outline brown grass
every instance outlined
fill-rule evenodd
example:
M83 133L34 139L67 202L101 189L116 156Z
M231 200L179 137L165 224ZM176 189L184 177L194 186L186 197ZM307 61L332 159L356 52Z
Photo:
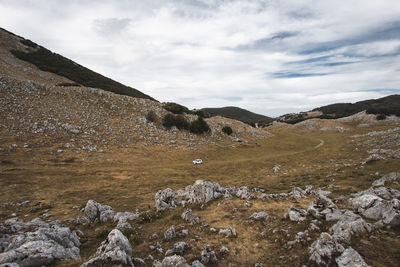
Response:
M1 201L0 219L5 220L13 212L25 220L33 219L49 209L53 220L82 216L80 212L72 207L77 205L83 208L89 198L111 206L117 211L154 210L154 193L163 188L181 189L199 179L217 182L224 186L246 186L263 188L268 192L288 192L293 185L302 187L308 184L323 186L334 183L340 185L340 189L332 189L335 197L368 188L378 172L382 174L399 170L398 160L377 161L360 168L359 164L367 155L365 149L356 150L348 135L387 128L378 126L373 129L355 129L346 133L320 132L301 133L282 130L273 130L274 136L264 140L254 140L259 146L247 145L234 148L205 147L201 152L184 149L173 149L161 146L146 147L138 144L128 148L117 148L101 153L72 153L50 154L54 147L20 148L9 152L0 152L0 173ZM220 265L238 266L249 265L260 262L275 266L299 266L307 263L308 254L306 245L295 247L288 252L282 245L293 239L296 232L306 230L307 224L295 224L283 219L283 215L291 205L307 206L311 199L302 200L298 204L287 201L252 201L253 205L249 208L243 207L243 200L236 199L231 201L224 200L212 202L203 210L198 207L192 207L202 220L211 225L205 228L189 225L179 218L183 209L162 213L162 217L149 222L132 224L139 229L141 243L133 245L133 255L145 258L151 252L148 246L155 242L147 239L153 233L161 235L171 225L189 228L189 237L179 238L191 245L185 256L188 262L198 259L205 243L209 243L217 253L222 244L231 250L229 256L217 255ZM387 243L388 248L377 261L376 243L372 242L358 247L367 262L376 266L395 266L400 245L397 238L377 236ZM82 259L78 262L62 263L73 266L85 261L93 253L104 238L98 233L111 230L115 224L107 224L80 228L85 234L81 248ZM230 226L237 229L238 238L228 238L208 232L210 227L224 228ZM252 212L266 210L270 215L268 222L250 224L248 218ZM275 235L271 232L273 228L288 229L290 234L289 238L280 233ZM6 203L17 203L25 200L31 200L28 206L14 207ZM2 147L18 141L8 137L0 140ZM204 165L191 165L194 158L203 158ZM174 242L161 241L164 250L171 248ZM275 175L271 168L277 164L281 166L281 172ZM194 242L190 241L196 234L203 239ZM266 238L259 235L263 230L267 233ZM153 254L155 258L162 259L162 255ZM345 163L354 164L346 168Z

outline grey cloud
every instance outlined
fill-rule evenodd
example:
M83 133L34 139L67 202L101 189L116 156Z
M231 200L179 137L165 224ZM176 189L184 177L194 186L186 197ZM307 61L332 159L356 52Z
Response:
M127 29L127 28L131 22L131 19L127 18L120 18L122 19L116 18L108 18L106 19L96 19L93 23L93 27L94 27L96 31L105 36L115 35L120 33Z
M386 23L374 28L366 30L364 33L348 38L340 39L332 41L315 43L310 43L303 45L303 49L298 52L301 54L313 54L330 51L344 47L349 46L371 42L378 41L383 41L387 40L400 39L400 21L391 21L393 22Z

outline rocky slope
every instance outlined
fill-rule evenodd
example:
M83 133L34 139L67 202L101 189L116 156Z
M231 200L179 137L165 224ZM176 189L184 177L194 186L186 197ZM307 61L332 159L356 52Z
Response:
M236 139L263 138L268 135L264 131L255 130L245 125L235 128L235 122L231 122L234 134L231 138L223 134L221 129L224 125L220 123L212 123L210 132L203 135L195 135L188 132L175 129L167 131L161 124L162 118L167 112L160 103L147 99L119 95L99 89L80 86L73 86L74 82L49 72L45 72L32 65L13 56L10 50L15 49L22 50L31 48L21 43L20 38L0 30L0 135L10 137L14 146L51 146L56 144L59 151L68 150L79 153L81 151L102 152L111 146L128 147L133 144L153 145L182 146L193 149L197 149L204 145L223 143L234 144ZM146 121L146 116L151 110L156 114L155 122ZM2 149L8 149L9 143L5 144L3 139ZM187 115L188 120L194 120L195 116Z

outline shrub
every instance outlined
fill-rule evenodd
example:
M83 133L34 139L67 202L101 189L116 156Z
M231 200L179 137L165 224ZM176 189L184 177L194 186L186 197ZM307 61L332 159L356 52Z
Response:
M30 47L35 48L37 47L37 44L28 39L24 39L19 41L21 42L21 43L25 45Z
M163 106L164 109L171 112L175 114L181 114L185 113L189 114L190 112L188 108L179 104L170 102L171 103L165 103Z
M228 135L231 135L232 133L233 132L231 127L229 126L224 126L222 129L223 132Z
M377 120L385 120L386 119L386 115L384 114L378 114L376 117Z
M146 115L146 120L149 122L155 122L157 120L157 116L155 112L153 111L149 111Z
M190 131L193 133L197 134L201 134L210 130L209 126L204 120L202 117L198 117L197 120L193 121L190 125Z
M166 114L163 119L163 126L168 129L169 129L174 126L178 128L179 129L189 129L190 125L189 124L186 120L184 116L180 115L175 115L168 113L170 114Z

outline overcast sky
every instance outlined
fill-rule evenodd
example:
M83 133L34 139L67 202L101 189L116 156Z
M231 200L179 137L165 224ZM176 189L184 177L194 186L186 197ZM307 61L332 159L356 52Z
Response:
M186 0L63 0L0 0L0 26L67 57L97 72L140 90L162 102L173 101L191 108L237 106L268 116L276 116L291 112L305 111L323 105L338 102L351 102L400 93L400 0L304 0L238 1Z

